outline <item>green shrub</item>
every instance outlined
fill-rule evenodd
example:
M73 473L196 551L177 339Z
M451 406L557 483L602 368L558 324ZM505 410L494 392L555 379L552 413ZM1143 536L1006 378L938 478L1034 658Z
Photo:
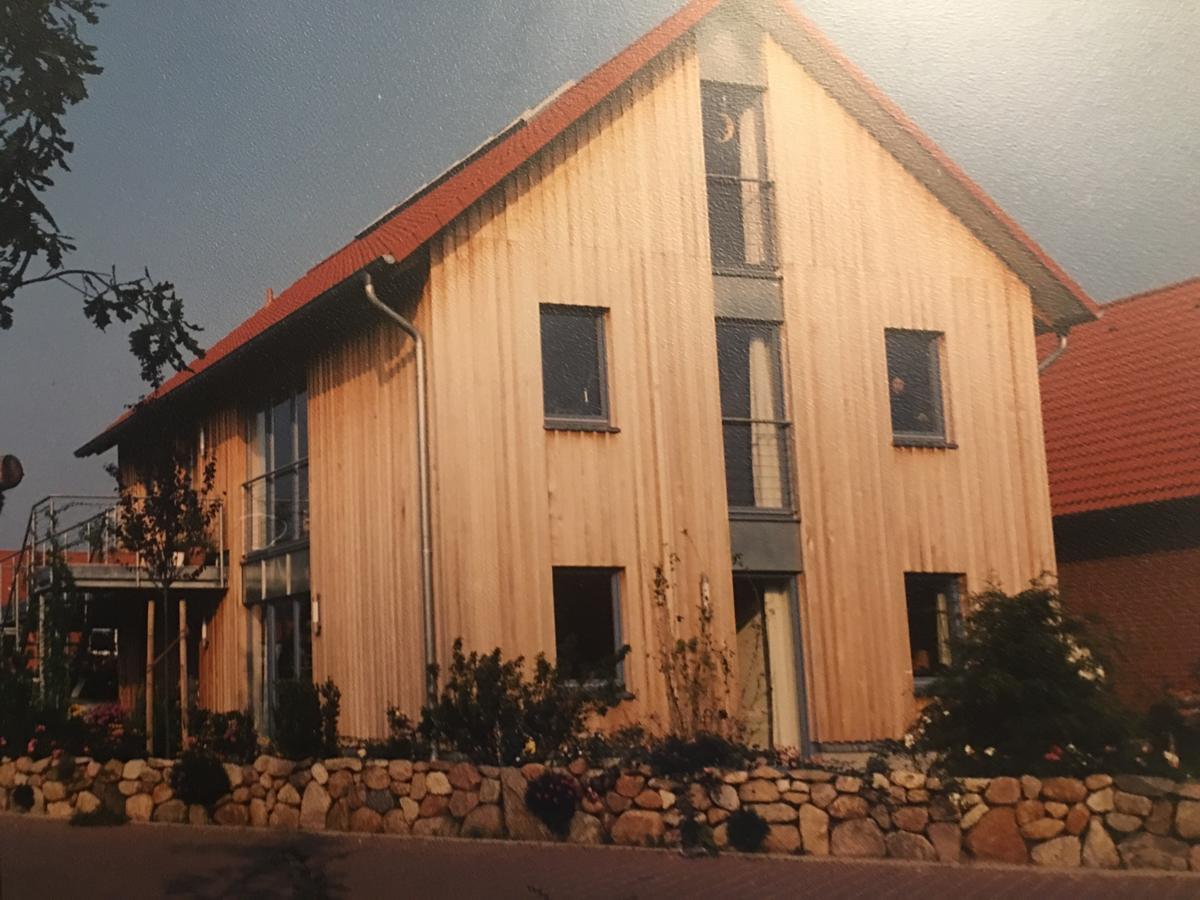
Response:
M389 729L389 736L387 741L375 755L393 759L423 760L430 757L430 749L428 743L421 735L417 724L395 707L389 707L387 714Z
M35 797L32 786L28 784L17 785L13 788L10 796L10 800L13 807L22 812L28 812L33 808Z
M192 748L185 751L172 767L170 782L175 793L186 805L199 804L207 808L213 806L221 797L230 792L231 786L223 764L216 755L206 750Z
M223 760L245 763L253 761L258 753L258 737L252 713L239 711L215 712L202 708L197 708L192 711L190 718L191 735L197 748L209 751Z
M1147 712L1141 733L1147 736L1151 757L1154 761L1163 760L1169 768L1174 768L1166 761L1172 756L1179 762L1175 765L1185 773L1192 775L1200 774L1200 717L1194 712L1190 715L1186 714L1179 701L1170 697L1152 705Z
M1059 774L1109 768L1120 763L1128 747L1129 721L1109 687L1103 666L1085 642L1082 626L1064 615L1054 590L1036 585L1012 597L993 589L975 597L961 637L954 642L951 667L938 681L936 697L918 723L917 749L934 753L940 766L957 775L1010 773Z
M569 833L571 821L574 815L580 794L577 782L569 775L549 771L542 774L528 784L525 797L526 806L555 834L564 837Z
M328 758L338 755L338 726L340 714L341 693L331 678L326 680L319 688L320 702L320 715L322 726L322 751Z
M690 856L706 855L713 856L717 855L718 851L715 841L712 827L705 822L697 820L694 816L689 814L680 824L680 840L683 851Z
M18 756L22 753L32 733L34 722L34 701L32 677L21 654L13 654L10 658L0 661L0 755Z
M742 808L732 812L726 822L728 840L731 846L742 852L755 852L759 850L769 831L769 825L759 814L750 809Z
M591 714L603 712L623 697L623 688L612 682L577 684L563 680L558 671L541 653L536 657L532 678L526 676L523 657L505 661L498 648L487 654L464 654L461 638L455 641L446 682L435 706L422 708L421 734L442 751L462 753L481 763L507 765L566 753Z
M648 761L656 775L676 776L692 774L709 767L734 768L745 764L753 755L749 750L717 734L700 732L694 737L687 739L672 735L654 743L648 754Z
M285 680L276 684L276 706L274 716L274 742L279 753L287 758L295 760L318 757L326 752L327 729L332 725L334 737L334 754L336 750L337 708L330 710L330 700L340 703L340 695L322 702L323 693L334 684L331 680L320 687L307 680Z

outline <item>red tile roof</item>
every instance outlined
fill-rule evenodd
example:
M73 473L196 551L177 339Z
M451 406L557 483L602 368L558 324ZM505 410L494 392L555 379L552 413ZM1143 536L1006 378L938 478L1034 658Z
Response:
M386 254L400 262L413 254L470 206L689 31L724 0L690 0L682 8L597 69L544 104L522 127L511 129L401 205L374 226L308 271L305 275L206 351L205 356L172 378L75 452L80 457L110 449L138 412L225 361L247 345ZM1071 322L1094 317L1095 303L1010 218L859 70L849 63L818 29L798 12L792 0L742 0L770 27L788 32L789 43L819 55L821 66L836 70L837 88L855 102L863 99L870 108L879 140L896 142L897 154L932 190L965 219L979 217L987 220L985 237L1019 274L1031 268L1030 284L1052 285L1060 310L1065 296Z
M1101 319L1072 329L1067 352L1042 375L1041 385L1053 514L1057 516L1200 495L1200 277L1103 305ZM1042 352L1052 343L1043 339Z

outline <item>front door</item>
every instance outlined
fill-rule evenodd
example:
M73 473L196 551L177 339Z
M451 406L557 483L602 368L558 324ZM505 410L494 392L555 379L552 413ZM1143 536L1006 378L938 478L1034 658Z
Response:
M790 576L739 574L734 576L734 588L741 718L746 730L745 741L753 746L804 749L805 740L803 668L800 651L799 622L795 579Z

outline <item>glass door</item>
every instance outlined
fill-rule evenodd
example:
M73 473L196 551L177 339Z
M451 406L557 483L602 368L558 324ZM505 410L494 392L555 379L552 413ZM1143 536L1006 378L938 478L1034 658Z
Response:
M311 680L312 672L311 604L308 593L265 602L261 612L262 704L264 712L263 723L268 734L274 733L275 715L277 704L277 688L280 682L291 680Z

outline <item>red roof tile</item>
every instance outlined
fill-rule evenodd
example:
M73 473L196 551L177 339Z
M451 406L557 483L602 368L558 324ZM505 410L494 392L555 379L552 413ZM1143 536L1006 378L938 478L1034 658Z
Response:
M1073 328L1066 353L1042 375L1041 385L1053 514L1057 516L1200 495L1200 277L1104 305L1100 320ZM1043 339L1043 354L1053 342Z
M77 457L102 452L115 444L121 431L142 407L158 402L184 384L223 362L243 347L386 254L399 261L409 257L471 205L700 22L723 0L690 0L681 9L598 68L545 104L523 126L485 145L481 153L451 168L447 174L354 240L309 270L305 275L206 351L204 357L173 377L77 451ZM819 52L857 92L877 106L893 132L902 133L932 164L930 171L939 183L929 185L936 195L950 185L978 207L959 213L986 216L1007 243L1036 264L1038 279L1047 278L1076 305L1076 319L1094 315L1095 303L960 169L858 69L851 65L817 28L797 11L792 0L745 0L778 27L788 27Z

